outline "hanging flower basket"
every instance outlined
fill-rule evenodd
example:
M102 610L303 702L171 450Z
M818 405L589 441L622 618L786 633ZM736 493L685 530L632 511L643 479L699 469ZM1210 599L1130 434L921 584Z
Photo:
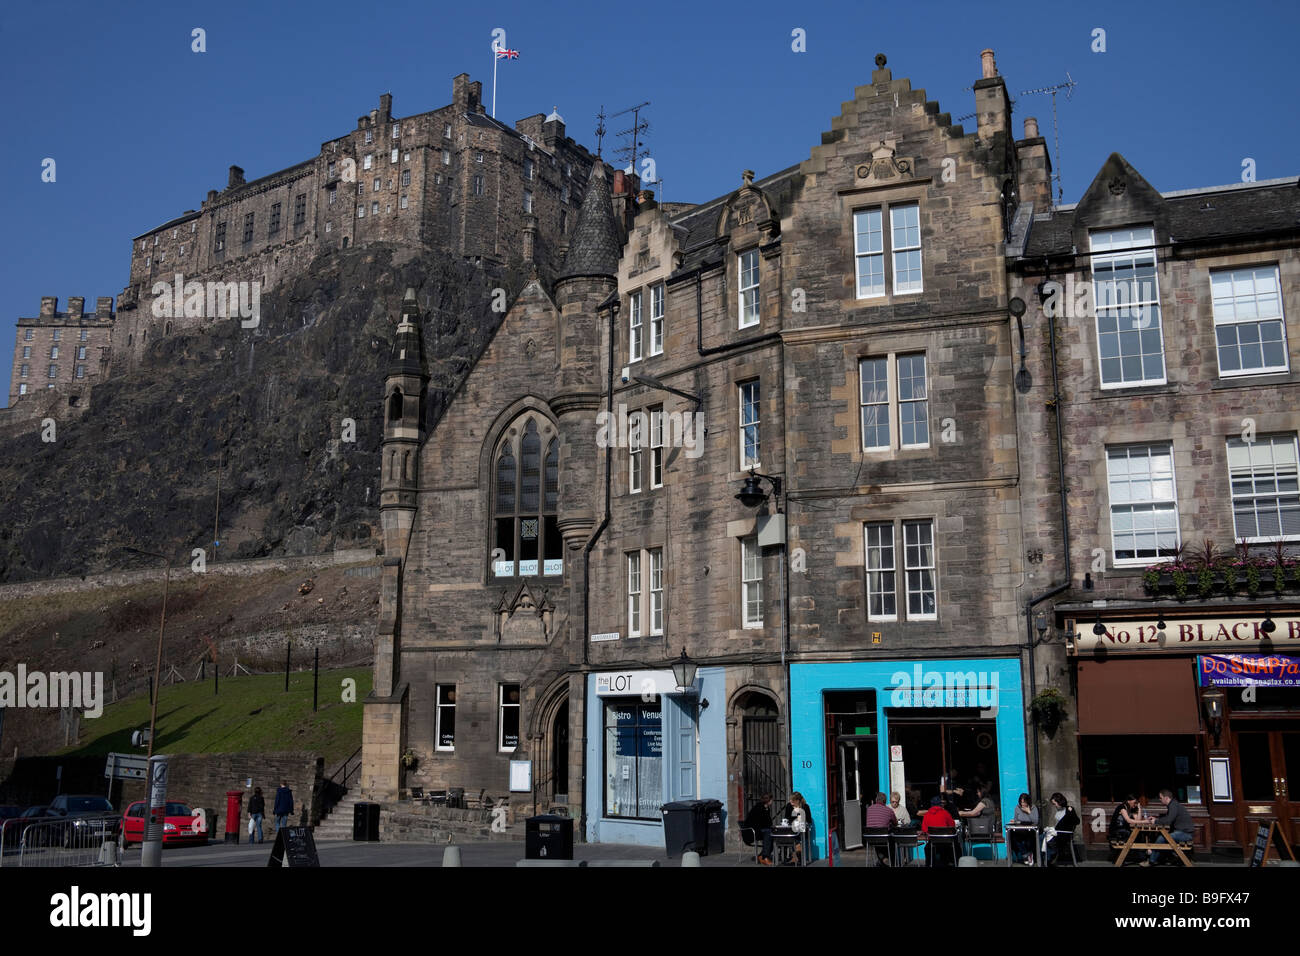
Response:
M401 756L401 761L404 768L409 771L413 770L418 764L418 758L412 750L408 749Z
M1049 687L1039 692L1032 700L1030 704L1030 709L1036 723L1041 727L1048 738L1053 737L1066 715L1066 709L1067 699L1058 689Z

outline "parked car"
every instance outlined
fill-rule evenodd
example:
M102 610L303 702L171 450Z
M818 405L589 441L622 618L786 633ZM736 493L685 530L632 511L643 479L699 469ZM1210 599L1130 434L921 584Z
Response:
M204 845L208 842L207 821L187 804L169 801L166 805L163 832L163 845L197 844ZM123 817L123 846L143 842L148 813L147 802L137 801L129 805Z
M60 842L66 847L95 845L118 834L121 820L108 799L101 796L90 795L60 794L54 798L48 809L48 816L63 818L71 824L63 827Z

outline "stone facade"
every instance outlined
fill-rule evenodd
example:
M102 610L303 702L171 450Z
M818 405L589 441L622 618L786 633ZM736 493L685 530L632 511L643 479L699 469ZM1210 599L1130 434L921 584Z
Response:
M40 390L55 389L67 400L67 407L76 409L89 394L91 386L107 374L110 363L115 316L112 297L100 297L93 312L85 312L83 297L70 297L66 312L58 312L58 297L42 297L39 316L18 319L8 402L12 408L19 398Z

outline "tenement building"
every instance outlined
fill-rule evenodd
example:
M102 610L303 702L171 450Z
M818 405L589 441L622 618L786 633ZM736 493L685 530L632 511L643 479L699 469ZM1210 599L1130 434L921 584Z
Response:
M1238 854L1253 844L1259 823L1273 818L1293 845L1300 836L1300 499L1297 484L1300 381L1293 345L1300 340L1300 192L1296 178L1160 193L1119 154L1111 154L1077 205L1048 207L1045 194L1020 216L1008 253L1012 297L1023 302L1027 368L1017 406L1026 542L1041 581L1022 628L1039 647L1029 689L1051 714L1053 691L1065 700L1065 715L1043 739L1041 793L1059 789L1076 799L1087 842L1106 844L1105 824L1116 804L1130 793L1158 812L1160 790L1171 790L1193 815L1196 847Z
M362 786L371 797L399 802L416 788L510 794L516 812L568 805L587 840L663 845L660 805L677 799L719 799L731 827L762 794L801 791L811 808L813 854L862 845L863 811L876 790L899 791L913 809L976 778L1013 801L1031 781L1023 608L1035 587L1023 544L1020 488L1026 477L1017 450L1017 325L1008 311L1007 250L1022 192L1049 192L1042 140L1014 141L1006 86L987 50L975 88L978 127L969 133L878 60L871 84L858 88L803 163L760 178L745 170L735 190L696 207L661 209L647 195L622 222L605 194L628 189L598 164L557 279L528 284L436 426L425 418L422 318L408 299L385 389L384 495L385 561L374 692L366 702Z

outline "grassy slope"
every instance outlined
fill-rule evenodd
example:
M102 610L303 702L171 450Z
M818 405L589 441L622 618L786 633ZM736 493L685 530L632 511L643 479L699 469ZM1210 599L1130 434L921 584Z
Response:
M361 745L362 701L371 688L372 672L368 667L320 672L319 711L312 713L312 674L308 671L291 673L288 693L284 692L284 674L222 678L214 697L212 680L163 686L158 708L156 753L225 753L247 751L313 751L325 757L327 767L339 763ZM90 737L81 746L62 751L76 756L136 752L130 743L130 732L149 725L150 703L143 693L109 706L98 720L82 722L83 733ZM342 703L342 679L356 680L355 703Z

